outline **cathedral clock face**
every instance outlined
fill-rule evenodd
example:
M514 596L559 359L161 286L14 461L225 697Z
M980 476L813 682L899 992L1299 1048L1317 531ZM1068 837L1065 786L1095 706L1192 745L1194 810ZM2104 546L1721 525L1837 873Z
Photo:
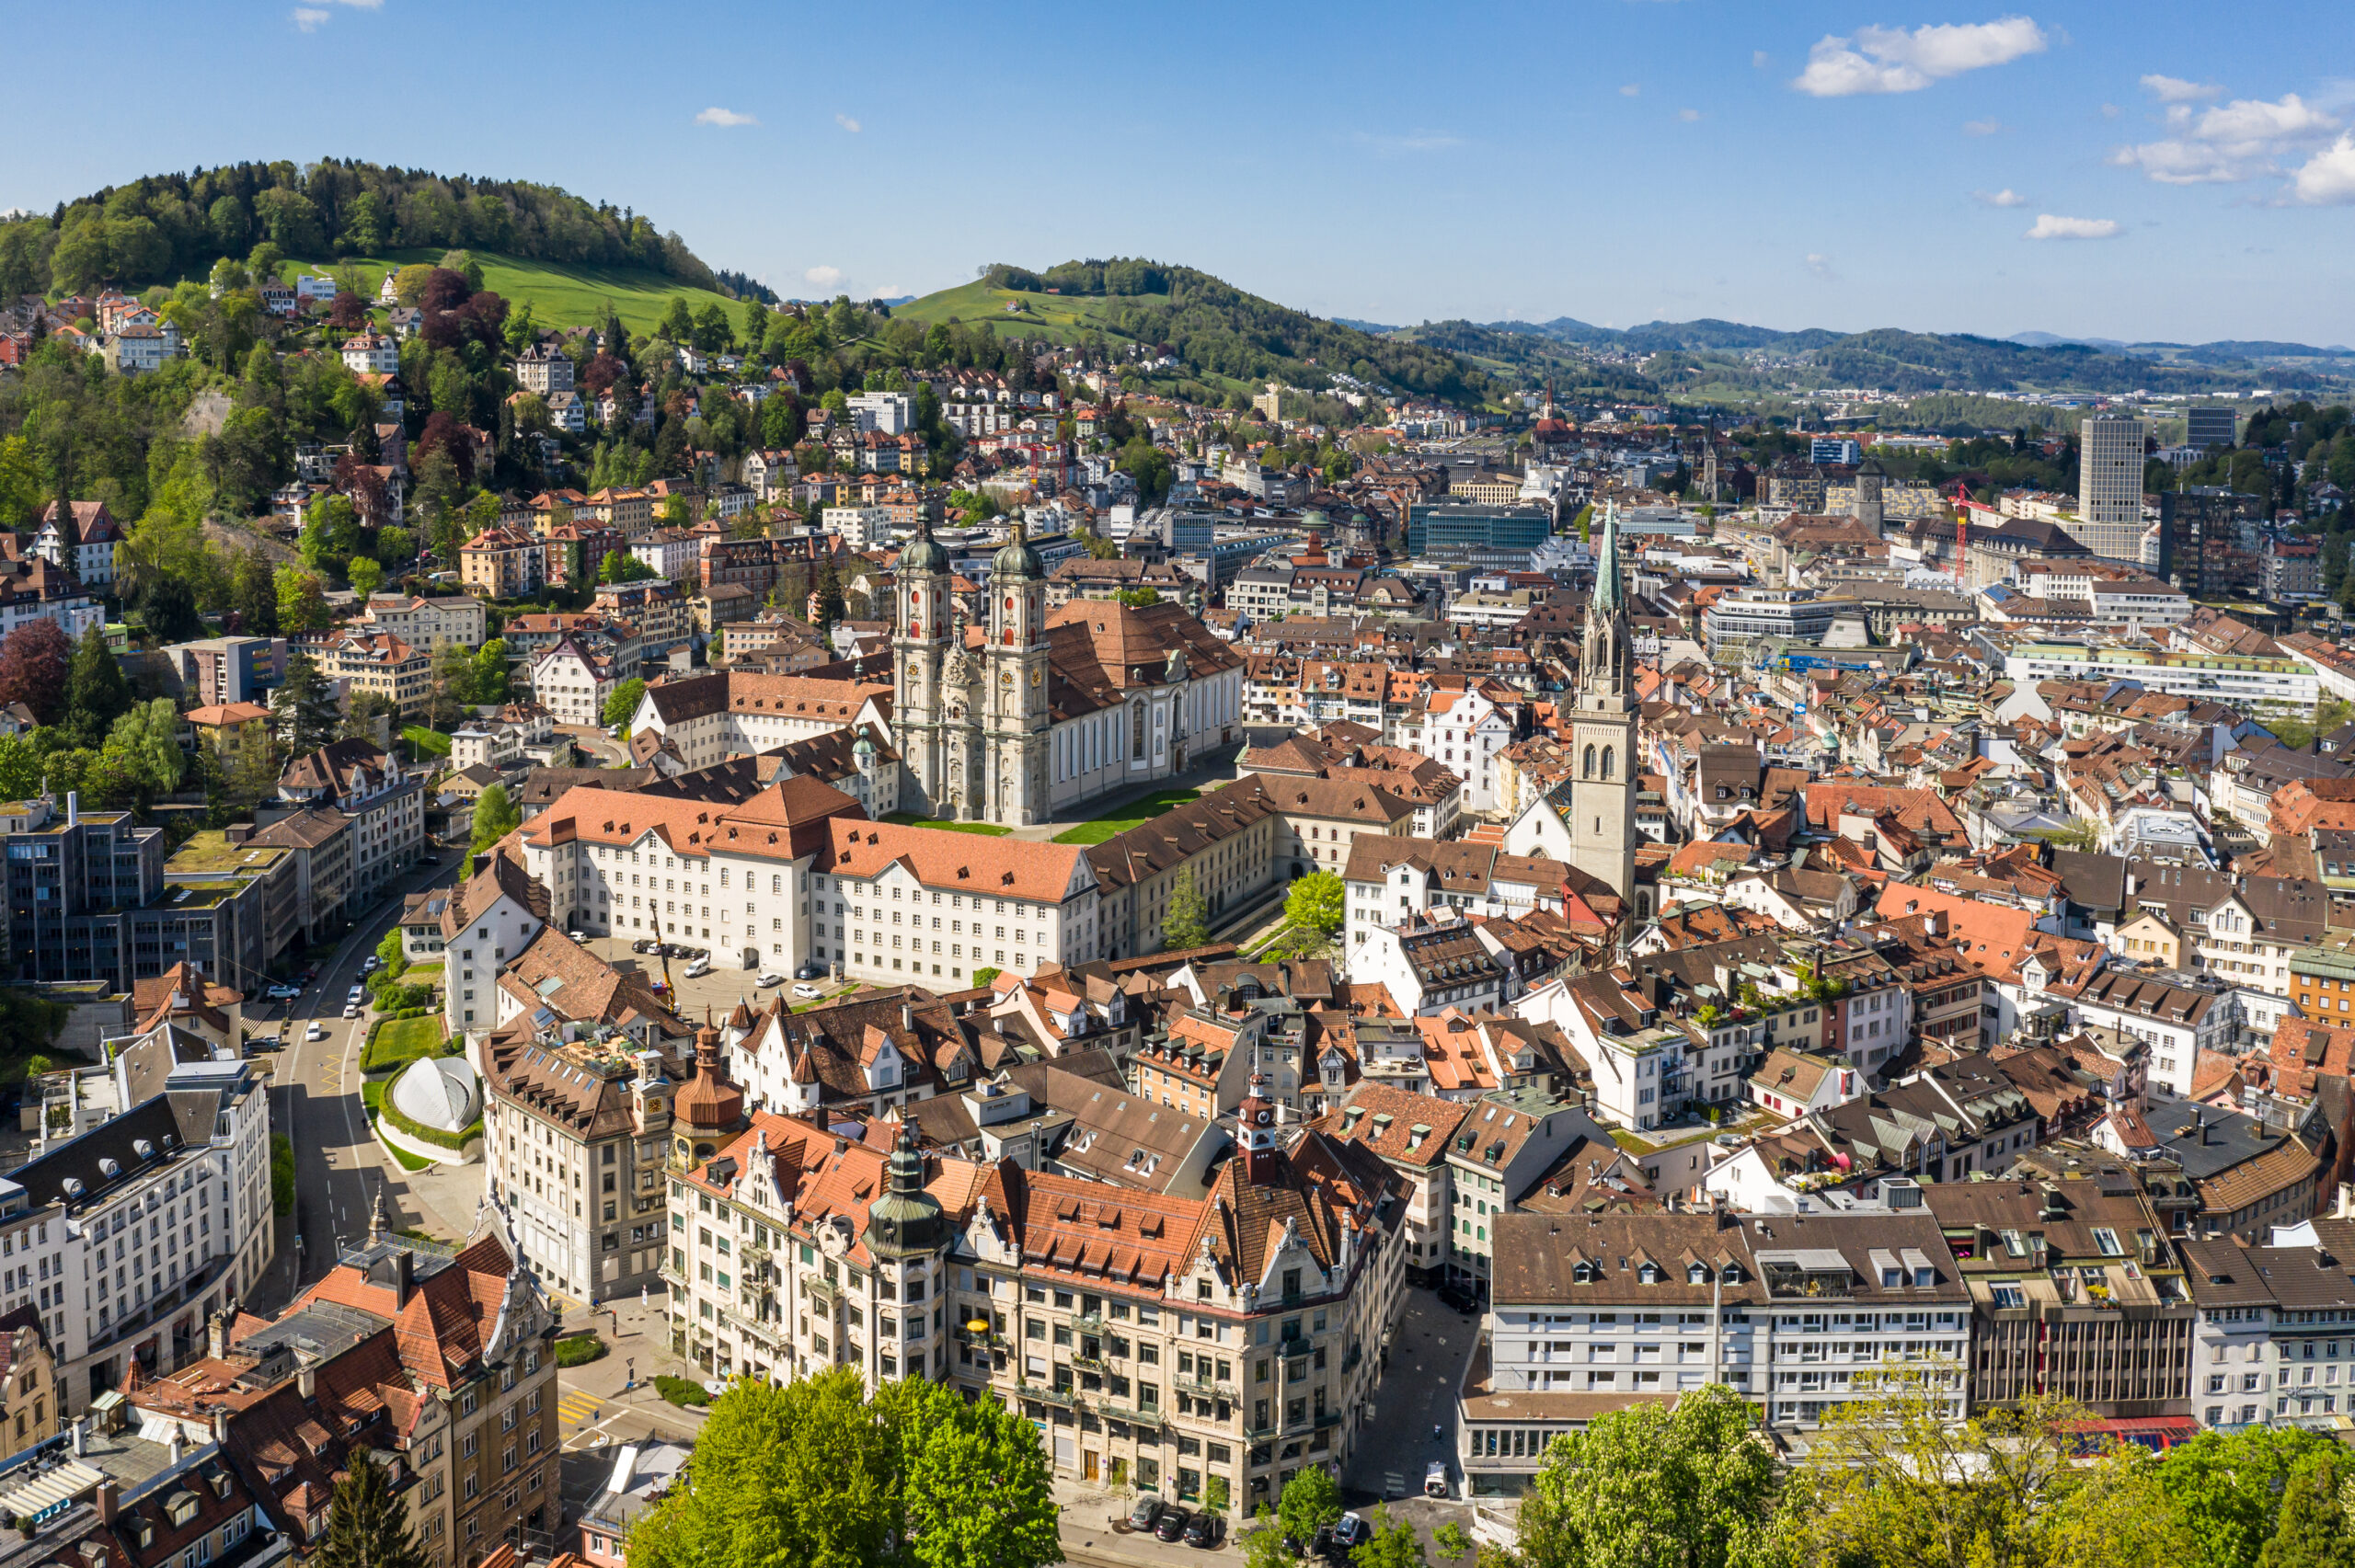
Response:
M1010 672L1001 675L1001 686L1011 689L1015 683L1014 676Z
M1262 1126L1268 1125L1271 1118L1271 1113L1268 1110L1263 1108L1256 1114L1256 1121Z

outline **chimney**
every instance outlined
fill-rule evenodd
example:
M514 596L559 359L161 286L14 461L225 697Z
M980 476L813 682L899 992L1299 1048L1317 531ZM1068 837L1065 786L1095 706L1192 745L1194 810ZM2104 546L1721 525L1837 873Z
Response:
M116 1482L110 1477L100 1482L96 1490L94 1503L100 1525L110 1525L116 1516L119 1499L119 1489Z
M178 1465L184 1457L186 1443L185 1436L176 1425L167 1442L167 1450L170 1463L175 1466Z
M75 1420L71 1425L72 1446L73 1453L77 1457L83 1457L86 1451L87 1431L86 1418Z
M224 1358L226 1354L226 1333L228 1313L225 1308L220 1312L215 1314L208 1322L208 1355L214 1359Z
M909 1032L913 1032L913 1016L912 998L903 996L901 1012L902 1029Z
M69 790L66 799L67 814L67 825L71 827L78 824L78 792Z

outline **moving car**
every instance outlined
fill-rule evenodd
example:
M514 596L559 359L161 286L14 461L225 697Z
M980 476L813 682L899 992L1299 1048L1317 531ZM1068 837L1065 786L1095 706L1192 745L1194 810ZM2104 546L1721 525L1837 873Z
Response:
M365 987L361 985L354 985L349 990L347 1000L349 1003L357 1004L365 998Z
M1171 1505L1163 1513L1154 1530L1155 1538L1165 1542L1177 1542L1185 1533L1191 1520L1186 1509Z
M1132 1531L1150 1531L1157 1522L1162 1505L1157 1498L1148 1494L1139 1496L1132 1509L1128 1522Z
M1428 1465L1423 1483L1423 1493L1427 1497L1446 1498L1449 1494L1448 1467L1444 1461L1432 1461Z
M1188 1546L1205 1550L1216 1548L1224 1539L1225 1522L1222 1515L1206 1512L1196 1515L1183 1530L1183 1542Z
M756 978L756 987L764 989L776 986L784 983L786 976L775 971L763 970Z
M361 1003L355 1001L348 1003L343 1012L342 1016L346 1019L356 1019L361 1015L362 1008Z
M708 958L696 958L684 972L686 979L700 978L712 972L712 966Z
M324 1023L315 1019L310 1024L306 1032L305 1038L310 1041L316 1041L324 1039L327 1033Z
M298 999L301 994L301 989L295 986L280 984L273 984L267 988L266 994L270 1001L289 1001Z
M792 995L798 1000L817 1000L822 996L821 987L809 981L796 982L792 989Z

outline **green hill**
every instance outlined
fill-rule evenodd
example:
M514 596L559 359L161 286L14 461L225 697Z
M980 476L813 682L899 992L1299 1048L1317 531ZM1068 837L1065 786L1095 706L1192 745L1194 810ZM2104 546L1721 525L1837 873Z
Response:
M558 263L476 250L468 252L482 266L484 287L501 295L515 309L528 302L539 326L598 326L610 301L629 331L650 333L672 297L684 296L692 311L717 303L737 320L742 307L727 294L695 287L651 269ZM281 272L288 280L304 271L325 272L344 266L362 273L373 301L374 288L385 272L411 264L438 262L444 252L436 248L393 250L374 256L286 263Z
M993 267L979 280L896 306L893 315L929 324L956 319L972 326L987 321L1003 334L1072 343L1099 333L1109 347L1131 342L1168 346L1189 372L1233 385L1276 380L1310 388L1326 387L1334 372L1451 402L1477 406L1499 390L1488 372L1456 354L1402 338L1377 336L1278 304L1193 269L1118 258L1110 261L1067 262L1040 273L1005 265Z

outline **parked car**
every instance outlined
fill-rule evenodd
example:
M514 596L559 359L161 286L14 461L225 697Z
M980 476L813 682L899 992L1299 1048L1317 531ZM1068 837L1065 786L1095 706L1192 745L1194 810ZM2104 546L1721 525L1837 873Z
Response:
M691 979L703 977L712 972L712 966L707 958L697 958L695 962L691 963L684 972L685 977Z
M1446 1498L1449 1494L1448 1467L1444 1461L1432 1461L1428 1464L1423 1484L1423 1493L1427 1497Z
M296 986L281 984L272 984L267 988L266 994L270 1001L289 1001L298 999L301 994L301 989Z
M786 978L783 974L774 971L764 970L756 978L756 987L764 989L776 986L784 983Z
M341 1015L347 1020L357 1019L362 1013L362 1004L357 1001L348 1002Z
M1224 1516L1206 1512L1197 1515L1188 1523L1183 1533L1183 1544L1199 1549L1214 1549L1223 1541L1225 1531Z
M324 1023L315 1019L309 1024L305 1037L309 1041L316 1041L324 1039L327 1033Z
M796 972L798 978L808 979L821 977L825 972L825 966L815 960L808 960L803 963Z
M1353 1511L1345 1513L1332 1528L1332 1545L1344 1551L1352 1551L1371 1539L1371 1528L1365 1519Z
M349 990L347 1001L351 1003L358 1003L365 998L365 988L362 985L354 985Z
M631 949L634 954L648 955L653 952L657 944L651 939L640 938L633 941Z
M281 1048L283 1042L278 1035L270 1035L253 1038L246 1043L245 1053L249 1055L262 1054Z
M364 959L362 971L363 976L372 974L382 966L381 956L372 953Z
M1158 1521L1162 1505L1158 1499L1149 1494L1138 1496L1127 1521L1132 1531L1150 1531Z
M1476 1299L1468 1292L1455 1286L1447 1286L1440 1288L1437 1294L1442 1304L1460 1313L1469 1316L1476 1311L1477 1304Z
M569 933L571 939L577 944L585 944L592 940L590 933L584 931L576 930Z
M1185 1533L1191 1520L1187 1511L1180 1507L1171 1506L1165 1510L1153 1530L1156 1539L1165 1542L1178 1542Z
M792 989L792 994L796 1000L817 1000L822 996L822 988L807 980L795 983Z

